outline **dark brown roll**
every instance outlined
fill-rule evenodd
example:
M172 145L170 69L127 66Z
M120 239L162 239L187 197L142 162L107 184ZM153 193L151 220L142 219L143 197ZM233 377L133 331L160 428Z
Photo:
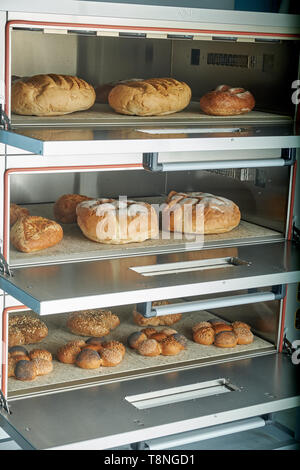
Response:
M230 115L237 115L246 113L252 110L255 105L255 99L251 93L243 88L237 87L231 87L227 85L219 85L216 89L205 94L200 100L200 109L205 113L211 115L219 115L223 116Z

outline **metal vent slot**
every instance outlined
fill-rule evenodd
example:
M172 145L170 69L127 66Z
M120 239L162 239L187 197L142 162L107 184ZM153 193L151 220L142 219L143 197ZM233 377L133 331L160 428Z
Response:
M182 402L189 400L193 400L210 396L222 394L238 390L238 388L230 384L225 378L215 380L178 387L160 390L155 392L151 392L125 397L125 400L132 404L135 407L140 410L145 409Z
M249 66L249 56L247 55L229 54L212 53L208 53L207 56L207 64L210 65L224 66L239 67L248 68Z
M142 132L148 134L174 134L174 135L183 133L188 134L196 134L217 133L215 132L222 133L230 133L245 132L246 130L247 129L239 128L232 128L228 127L224 128L217 128L212 127L208 128L179 128L173 129L175 128L166 129L168 128L162 129L135 129L135 131Z
M170 274L176 274L185 272L200 271L211 269L226 268L231 268L243 264L246 265L250 264L244 261L235 258L214 258L216 259L202 260L192 261L173 263L167 263L159 265L153 265L134 267L129 268L144 276L154 276Z

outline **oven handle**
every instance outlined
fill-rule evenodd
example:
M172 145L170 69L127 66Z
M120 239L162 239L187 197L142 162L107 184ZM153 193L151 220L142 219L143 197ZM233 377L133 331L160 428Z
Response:
M268 292L254 292L246 294L222 297L215 299L209 299L163 305L160 306L152 305L152 302L137 303L136 310L146 318L156 317L166 315L178 313L184 313L193 312L201 310L206 310L256 303L284 299L286 291L286 286L281 285L272 287L272 291Z
M237 160L211 161L202 161L170 162L158 163L158 152L150 153L143 153L143 163L144 169L154 172L181 171L206 170L221 169L253 168L270 167L277 167L290 166L295 163L296 155L296 149L290 148L292 149L282 149L281 156L280 158L259 159Z

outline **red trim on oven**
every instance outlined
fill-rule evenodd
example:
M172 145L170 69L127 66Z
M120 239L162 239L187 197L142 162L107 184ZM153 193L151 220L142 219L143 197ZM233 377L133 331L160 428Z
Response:
M289 214L288 231L288 240L291 240L292 236L293 218L293 214L295 198L296 177L297 171L297 161L295 161L291 171L293 172L292 176L291 195L291 199L290 206L289 210L290 210Z
M20 310L26 310L27 308L26 306L20 305L22 306L7 307L3 309L2 316L2 370L1 385L1 389L2 393L5 398L7 397L7 375L8 369L7 371L8 359L8 339L7 335L8 329L8 316L10 312Z

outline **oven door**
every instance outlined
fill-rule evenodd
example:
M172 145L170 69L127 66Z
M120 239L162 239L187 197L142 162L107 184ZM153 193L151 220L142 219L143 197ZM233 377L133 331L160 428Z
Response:
M42 265L35 266L15 267L10 271L0 276L0 288L23 304L39 314L44 315L80 310L148 302L165 299L174 299L243 290L282 285L299 282L300 274L300 254L299 245L291 241L279 241L272 243L266 243L224 248L198 250L192 251L191 245L187 244L186 251L139 256ZM256 300L273 300L259 298Z
M227 423L233 423L267 414L300 406L299 361L298 358L276 353L257 357L218 363L212 366L198 367L135 378L82 388L71 389L49 394L37 394L33 397L14 399L10 402L10 415L3 411L0 415L0 425L9 434L25 449L102 449L115 448L134 443L147 441L162 437L171 438L177 434L207 428Z

